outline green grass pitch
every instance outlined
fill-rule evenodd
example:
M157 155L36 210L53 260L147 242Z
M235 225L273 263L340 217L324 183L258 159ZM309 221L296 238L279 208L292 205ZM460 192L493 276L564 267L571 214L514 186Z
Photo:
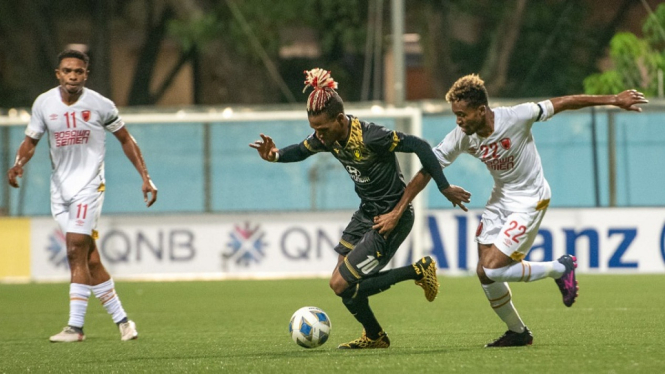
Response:
M66 324L68 312L68 285L61 284L0 285L0 373L34 372L117 373L142 372L317 373L419 373L450 372L473 373L665 373L665 313L665 275L581 275L580 280L580 297L572 308L565 308L553 280L544 280L529 284L511 284L514 301L522 317L534 334L534 345L530 347L485 349L483 345L502 334L506 327L492 312L476 279L472 277L441 277L441 293L433 303L426 302L421 289L410 282L404 282L370 299L376 315L391 338L392 346L387 350L339 351L335 345L359 337L361 328L322 279L303 280L118 283L116 287L125 308L138 325L139 340L121 343L117 329L96 299L91 299L86 320L86 342L73 344L51 344L47 339ZM294 344L288 333L288 322L294 310L307 305L318 306L328 313L332 322L331 338L323 347L307 350Z

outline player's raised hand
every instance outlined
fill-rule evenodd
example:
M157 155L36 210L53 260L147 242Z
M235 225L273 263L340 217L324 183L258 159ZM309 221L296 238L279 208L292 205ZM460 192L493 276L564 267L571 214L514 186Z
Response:
M453 185L448 186L450 187L440 191L454 206L459 206L463 211L467 212L468 210L464 204L465 203L469 203L471 195L468 191L465 190L461 187Z
M9 185L15 188L18 188L19 186L17 179L18 178L22 177L23 173L23 169L22 164L18 163L9 169L7 173Z
M262 140L258 140L253 143L250 143L249 146L257 150L261 158L267 161L275 161L276 156L278 149L275 144L271 137L260 133Z
M144 201L146 202L146 206L149 207L154 204L157 198L157 189L153 182L149 178L143 181L142 189L144 197ZM149 198L149 194L150 196L151 194L150 199Z
M615 105L620 108L625 110L642 112L642 108L637 106L637 104L644 104L649 102L646 100L644 94L638 91L632 89L624 91L617 95L617 102Z

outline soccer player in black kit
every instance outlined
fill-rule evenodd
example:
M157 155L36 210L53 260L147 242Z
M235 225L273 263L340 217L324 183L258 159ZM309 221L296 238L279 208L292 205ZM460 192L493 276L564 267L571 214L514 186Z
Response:
M364 328L361 338L337 346L342 349L387 348L391 341L376 319L369 305L368 297L386 290L396 283L410 279L423 288L428 301L433 301L437 295L439 286L436 273L436 264L429 255L411 265L380 272L389 262L412 228L414 220L414 213L412 207L402 216L397 225L391 232L383 235L374 229L374 217L392 211L404 192L405 185L395 152L417 153L425 171L435 180L439 190L452 204L466 210L464 203L470 201L470 193L460 187L448 183L429 144L421 138L390 130L376 124L365 122L344 113L343 102L335 90L338 86L328 71L317 68L306 72L305 88L313 87L307 103L308 120L314 133L300 143L278 149L270 137L261 133L261 139L249 145L265 160L272 162L299 162L318 152L330 152L341 162L354 182L356 192L361 200L360 208L354 213L335 250L339 253L339 259L330 281L330 286L337 295L341 297L345 306Z

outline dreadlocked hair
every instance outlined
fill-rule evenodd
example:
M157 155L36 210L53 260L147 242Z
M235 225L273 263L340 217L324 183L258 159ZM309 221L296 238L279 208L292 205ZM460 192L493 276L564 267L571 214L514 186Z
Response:
M477 74L470 74L458 79L453 85L447 93L445 97L446 101L450 103L465 100L470 107L478 108L481 105L488 105L488 95L483 81Z
M304 93L308 87L312 87L313 91L309 95L307 102L307 111L308 115L318 115L325 112L329 118L333 118L339 114L344 112L343 101L336 91L338 84L331 76L331 72L320 68L316 68L305 72Z

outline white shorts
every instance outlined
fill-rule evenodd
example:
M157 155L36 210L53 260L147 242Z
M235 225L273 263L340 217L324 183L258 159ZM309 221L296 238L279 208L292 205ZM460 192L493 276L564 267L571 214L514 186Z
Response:
M89 235L95 240L98 235L96 229L101 212L103 203L105 186L96 181L82 189L69 203L51 202L51 211L62 232L66 234L67 232Z
M492 204L488 205L483 213L481 220L476 233L476 242L487 245L493 244L502 252L516 261L521 261L529 252L538 233L539 227L547 209L550 200L545 200L543 204L539 204L540 209L532 212L513 212L501 209L496 205Z

